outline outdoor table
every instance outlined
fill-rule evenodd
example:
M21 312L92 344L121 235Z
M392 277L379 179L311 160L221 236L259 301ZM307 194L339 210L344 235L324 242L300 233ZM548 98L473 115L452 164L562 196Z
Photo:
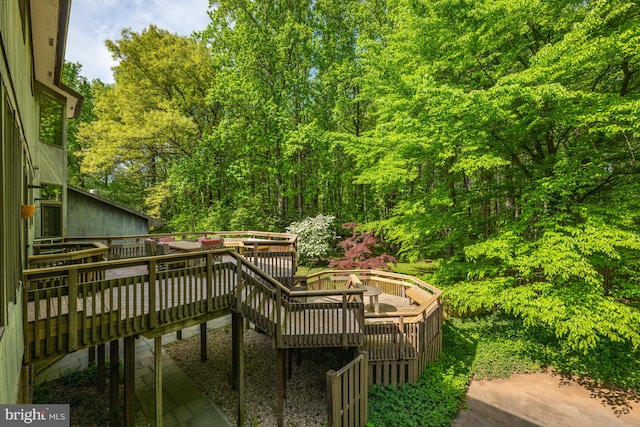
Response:
M363 296L369 297L369 306L374 305L374 314L379 314L379 296L382 292L382 290L375 286L365 285L364 287L365 291L363 292Z
M178 241L174 241L165 243L171 249L176 250L182 252L195 252L201 250L201 246L199 242L195 242L186 240L182 240Z

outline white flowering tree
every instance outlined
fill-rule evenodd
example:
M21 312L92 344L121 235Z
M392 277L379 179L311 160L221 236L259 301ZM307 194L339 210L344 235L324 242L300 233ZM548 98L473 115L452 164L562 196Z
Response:
M287 233L298 234L298 252L300 264L308 266L314 265L327 257L332 248L332 244L335 239L335 234L332 229L331 225L335 218L334 216L321 214L314 217L309 217L305 218L300 221L291 223L286 229Z

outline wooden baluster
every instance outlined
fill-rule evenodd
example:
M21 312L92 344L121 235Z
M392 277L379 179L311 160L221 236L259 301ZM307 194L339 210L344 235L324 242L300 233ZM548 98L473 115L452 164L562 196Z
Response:
M70 268L68 275L68 305L69 327L68 335L69 339L69 345L68 343L69 352L73 352L77 349L78 333L78 309L77 305L78 291L77 287L78 285L78 271L74 268Z

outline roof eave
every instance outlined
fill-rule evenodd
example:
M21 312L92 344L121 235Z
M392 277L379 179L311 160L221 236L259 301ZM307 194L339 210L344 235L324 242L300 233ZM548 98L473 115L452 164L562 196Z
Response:
M53 91L63 96L66 100L66 114L68 118L76 118L80 113L83 102L83 97L62 83L62 72L64 64L64 57L66 46L66 41L70 12L71 0L31 0L29 4L30 9L35 78L39 82Z

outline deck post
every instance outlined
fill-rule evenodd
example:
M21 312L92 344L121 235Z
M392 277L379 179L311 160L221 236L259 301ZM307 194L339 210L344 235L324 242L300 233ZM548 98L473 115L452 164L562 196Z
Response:
M97 346L97 389L100 394L104 393L106 387L105 366L105 345L106 344L102 343Z
M163 404L162 406L163 396L162 371L162 336L156 336L154 342L155 346L154 346L155 378L155 427L161 427L163 424Z
M286 356L285 352L288 351L285 349L277 349L277 357L278 385L277 408L278 413L277 416L277 423L278 427L283 427L284 423L284 419L283 415L284 411L284 400L286 397Z
M125 426L132 427L135 425L135 336L128 336L123 339L124 343L124 404Z
M200 358L201 362L203 362L207 361L207 325L206 321L200 324Z
M242 316L236 313L232 313L232 340L234 388L238 394L238 404L237 413L238 425L240 426L244 425L244 380L244 324Z
M121 419L120 401L119 392L119 351L118 340L116 339L110 342L110 398L110 426L119 426Z

